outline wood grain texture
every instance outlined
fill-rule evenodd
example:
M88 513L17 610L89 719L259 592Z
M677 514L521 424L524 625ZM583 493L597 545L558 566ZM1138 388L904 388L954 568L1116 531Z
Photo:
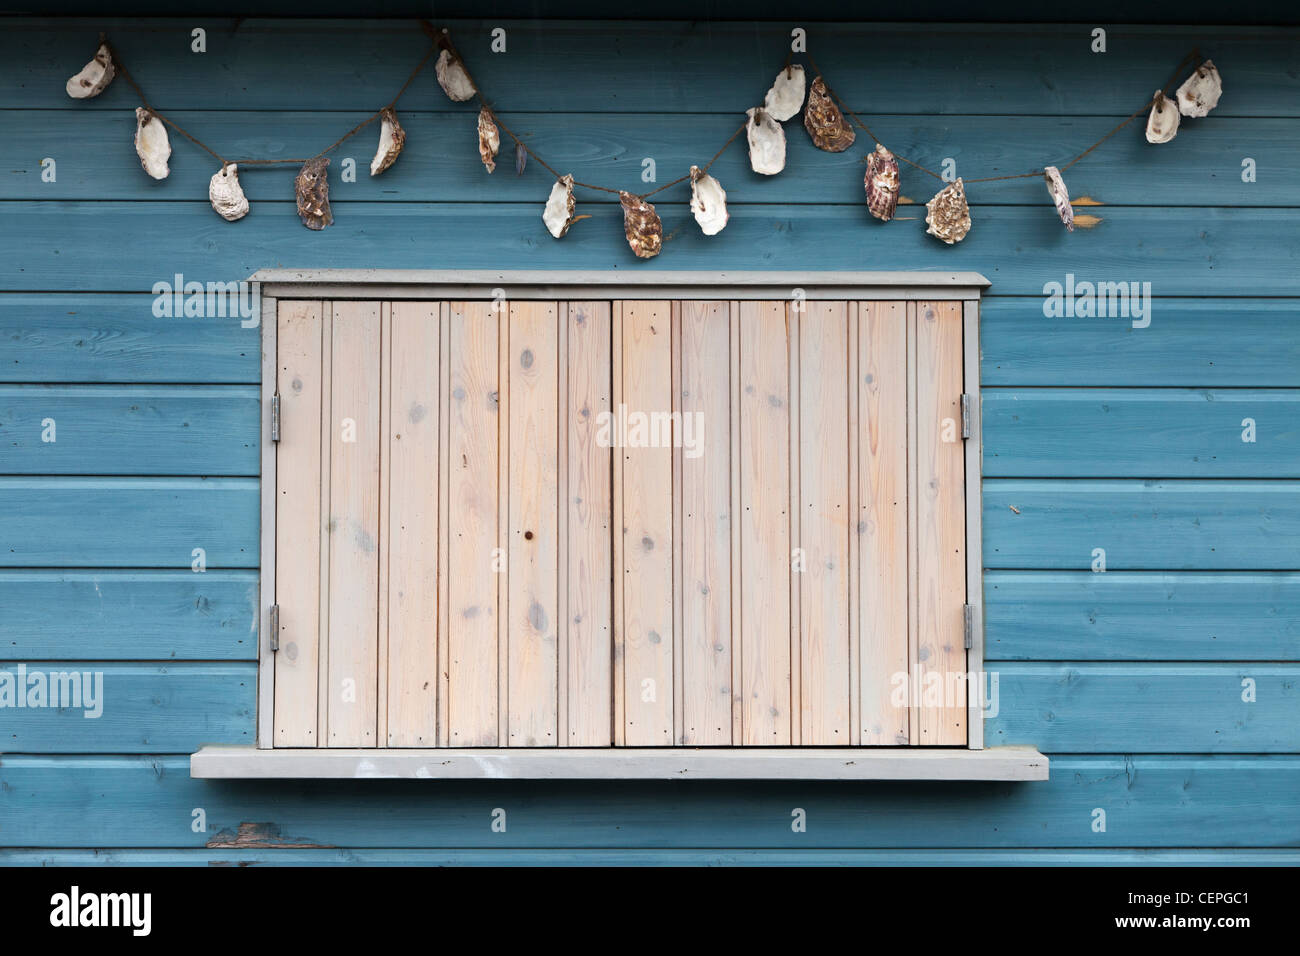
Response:
M439 616L439 464L440 352L441 338L439 303L395 302L390 305L389 400L385 415L385 448L383 467L389 506L385 551L387 558L387 633L380 636L387 645L387 746L429 747L436 741Z
M449 406L448 605L448 744L452 746L498 746L499 671L498 618L504 556L494 553L498 546L498 441L500 389L498 375L498 319L487 303L451 303L449 307L450 360L447 400Z
M379 525L380 419L380 319L378 303L333 302L330 408L331 435L330 444L328 618L325 632L328 636L327 746L377 746L379 549L382 545Z
M322 505L322 422L326 397L322 379L323 363L329 360L323 344L323 304L318 301L279 302L277 325L276 391L281 401L281 439L276 448L276 575L275 592L266 602L280 604L280 651L275 654L273 740L276 746L320 746L318 734L322 635L328 632L321 617Z
M732 386L730 336L731 310L729 303L700 301L681 304L681 370L680 403L684 431L689 428L693 443L682 452L681 513L682 699L684 744L699 746L733 744L733 659L739 655L739 634L732 621L732 576L738 556L733 549L731 422Z
M915 367L916 381L914 518L916 533L912 546L917 561L915 643L908 691L917 725L913 742L925 745L962 745L966 743L966 658L963 642L963 609L965 602L965 470L961 426L960 397L963 389L962 312L960 303L920 302L915 305Z
M663 426L672 410L671 304L664 301L622 302L622 400L627 424L626 434L617 436L615 446L622 459L621 508L622 566L615 569L622 592L622 625L620 629L625 717L623 743L630 746L672 745L674 703L673 646L677 637L673 628L673 489L671 429Z
M860 547L857 586L860 600L860 743L880 745L906 744L910 739L909 708L895 694L898 676L909 674L908 502L907 307L903 302L859 302L858 375L856 386L859 426L859 510L856 528Z
M741 484L741 639L743 728L741 743L751 745L786 745L792 739L790 631L790 530L788 348L786 304L782 302L747 302L740 304L739 339L740 387L740 455L737 463Z
M799 547L803 549L804 571L794 576L800 591L800 700L801 744L808 746L844 746L853 740L850 723L849 530L852 519L849 507L849 437L847 427L850 397L849 364L849 308L847 303L808 303L799 323L800 400L799 405Z
M567 619L560 623L567 632L565 669L567 673L566 694L560 705L568 709L566 745L574 746L604 746L612 743L612 663L613 641L612 594L613 585L611 487L612 449L597 441L600 418L611 410L611 307L605 302L572 302L563 306L563 319L567 327L567 411L562 426L566 431L567 455L565 460L567 501L563 503L562 524L567 540Z
M558 319L556 303L524 302L509 304L509 499L508 683L508 746L557 746L559 742L558 664L559 594L559 492Z

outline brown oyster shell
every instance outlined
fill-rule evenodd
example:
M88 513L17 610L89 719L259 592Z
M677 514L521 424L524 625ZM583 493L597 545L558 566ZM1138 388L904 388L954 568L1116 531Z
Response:
M624 213L626 238L636 257L648 259L658 255L662 246L662 224L654 206L640 197L623 191L619 194Z
M972 225L962 179L958 178L935 195L927 204L927 233L936 237L950 245L960 241L969 233Z
M377 150L370 166L370 175L374 176L382 173L392 166L400 154L404 145L406 135L392 107L385 107L380 111L381 129Z
M493 173L496 166L495 159L500 149L500 134L491 112L484 106L480 111L477 123L479 151L481 160L489 173Z
M899 165L893 154L881 144L877 144L875 150L868 156L867 167L864 184L869 210L874 217L886 222L890 221L895 213L900 187Z
M809 91L807 105L804 114L804 124L814 144L820 149L830 152L840 152L850 147L856 139L856 135L830 95L822 78L818 76L814 81Z
M306 227L313 230L321 230L334 223L329 202L329 192L327 171L330 160L326 157L316 157L305 162L295 180L295 187L298 214Z

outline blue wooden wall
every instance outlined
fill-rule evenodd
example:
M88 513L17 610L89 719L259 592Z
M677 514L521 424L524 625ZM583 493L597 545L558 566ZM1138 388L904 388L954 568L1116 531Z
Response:
M426 73L401 105L409 143L398 165L376 181L364 175L374 138L369 131L334 154L334 228L311 234L294 216L291 169L243 172L254 212L237 225L218 219L205 199L214 161L176 136L169 180L144 177L131 147L136 99L121 79L96 101L71 102L62 89L105 27L158 108L231 155L298 156L314 152L394 95L426 41L406 22L12 21L0 37L0 216L0 663L103 671L109 702L97 721L72 712L0 710L0 861L584 862L1300 862L1300 129L1300 32L1246 28L1112 27L1106 55L1089 53L1089 26L813 26L811 52L890 146L934 168L951 156L966 177L1015 172L1068 158L1140 104L1193 45L1217 60L1227 89L1219 109L1154 149L1133 125L1066 175L1073 195L1092 197L1100 224L1066 234L1039 179L970 187L975 230L955 249L926 237L915 206L888 227L870 220L861 198L862 149L825 155L791 122L787 173L760 181L737 146L713 168L729 192L734 216L721 237L701 238L678 188L659 197L670 243L648 264L630 257L616 206L582 193L584 220L557 243L538 218L550 184L544 170L483 172L476 155L473 108L451 105ZM186 756L204 742L249 743L254 735L259 338L234 319L154 319L149 289L161 280L233 281L269 267L979 270L993 281L983 312L985 586L989 667L1000 674L1000 713L988 723L989 743L1033 744L1052 756L1051 781L1033 784L234 783L190 780ZM508 122L554 164L586 180L637 187L643 156L655 157L661 182L708 158L762 94L785 55L784 25L519 22L452 23L454 35ZM1042 286L1070 274L1089 280L1152 282L1153 321L1044 318ZM933 182L905 170L903 194L923 203ZM488 29L508 28L508 54L487 54ZM207 26L208 53L189 53L189 30ZM359 183L337 181L343 156L357 158ZM509 809L508 833L489 832L492 808ZM790 832L793 806L808 810L807 833ZM45 417L58 421L58 443L39 441ZM207 573L191 573L192 548L206 549ZM1091 573L1094 548L1106 549L1107 573ZM1241 442L1242 419L1256 420L1257 442ZM1242 159L1256 160L1257 182L1242 182ZM41 180L44 158L56 160L56 181Z

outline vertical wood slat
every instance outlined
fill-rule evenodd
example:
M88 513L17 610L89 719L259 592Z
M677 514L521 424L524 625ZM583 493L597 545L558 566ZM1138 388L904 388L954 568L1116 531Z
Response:
M846 305L847 329L848 473L847 477L848 527L848 615L849 637L848 659L850 744L861 744L861 632L859 570L861 537L864 530L860 517L860 481L861 445L859 403L859 332L860 312L858 303L849 301Z
M790 621L789 408L788 328L785 302L741 302L739 329L740 418L741 532L741 602L744 609L740 639L742 658L742 742L746 745L789 745L792 735Z
M788 425L786 459L788 471L788 524L790 548L787 581L789 599L790 745L801 745L803 732L803 687L802 634L803 618L801 607L802 579L807 570L807 554L801 535L800 469L802 465L801 442L800 330L803 311L817 304L801 301L789 304L786 309L787 383L787 421Z
M331 472L329 536L329 746L372 747L377 744L379 484L380 424L379 415L380 319L378 302L334 302L333 311L331 418Z
M558 651L559 537L558 502L559 395L557 310L555 303L525 302L509 306L509 539L508 646L508 745L529 747L554 746L558 744Z
M561 675L567 675L562 703L567 710L566 746L609 746L612 741L612 656L613 644L612 591L613 587L611 489L612 449L598 440L601 422L607 421L611 406L611 316L608 302L573 302L564 307L567 376L566 417L564 421L566 502L562 505L562 525L566 548L566 615L561 625L565 636Z
M682 302L681 307L680 383L679 398L683 439L679 501L680 514L681 656L680 694L683 720L683 744L691 746L730 745L733 741L733 661L738 662L732 607L733 548L732 457L732 394L731 310L729 302Z
M847 304L840 302L809 302L799 322L799 442L794 446L799 456L797 500L799 506L798 539L805 563L803 572L793 575L799 586L800 654L798 659L801 745L844 746L853 742L850 723L849 530L849 329Z
M388 747L430 747L436 743L438 674L439 596L439 483L441 330L438 303L399 301L390 305L385 420L386 451L382 459L388 506L382 552L387 557L386 633L381 633L381 647L387 646L385 677L386 735Z
M389 465L391 425L391 322L392 302L380 302L380 372L378 378L379 394L375 397L379 405L379 464L378 525L381 531L377 537L378 566L377 593L376 745L388 742L388 716L389 568L390 494L391 470Z
M320 505L317 536L320 543L318 629L317 734L318 746L329 746L328 718L329 710L329 612L330 550L328 546L331 524L331 508L332 442L333 430L332 417L329 411L332 386L334 311L332 302L324 302L322 306L322 337L321 370L322 394L320 418L319 467L316 484L319 488Z
M283 747L317 747L319 663L320 650L321 534L322 303L318 301L282 301L275 316L263 318L277 323L276 390L280 396L282 435L277 447L275 536L279 546L275 554L276 578L274 601L279 603L280 650L275 655L273 745Z
M449 746L448 736L449 636L449 580L448 567L450 511L449 499L450 475L450 350L450 305L446 302L437 303L439 322L439 373L438 412L439 431L437 544L438 582L437 658L435 675L437 690L437 707L436 730L438 747Z
M498 556L500 391L499 384L499 320L490 303L456 302L448 304L448 380L444 400L448 406L448 519L446 572L447 584L447 746L497 746L499 742L499 663L498 622L501 584L504 570Z
M612 432L607 440L611 446L612 516L613 537L612 545L613 586L612 591L613 629L613 720L612 734L615 747L625 745L627 721L626 680L626 622L624 592L625 563L624 548L626 533L624 502L625 455ZM611 303L611 408L616 423L624 407L624 302L616 301Z
M743 656L744 650L743 636L745 624L742 581L743 554L742 543L743 505L741 478L741 418L742 396L740 354L741 332L740 300L732 300L729 305L729 401L730 522L731 532L730 566L731 626L729 637L731 653L731 705L732 715L731 744L740 745L744 738Z
M916 741L923 745L964 745L966 741L965 651L963 645L963 607L965 600L965 529L964 450L960 430L960 399L963 375L961 302L919 302L915 306L916 378L916 497L914 508L917 533L913 548L917 560L916 645L912 686L925 692L913 706L920 732ZM931 689L930 675L937 675L943 694Z
M628 746L662 746L673 742L673 610L673 451L652 434L672 411L672 352L670 303L661 301L627 301L622 304L622 400L626 407L628 431L617 440L622 461L622 564L619 585L622 592L622 623L619 629L623 674L624 740Z
M858 566L856 582L859 602L859 744L895 746L909 743L909 712L906 702L894 702L895 678L909 675L909 630L908 343L908 305L902 302L859 302L856 396L859 444L858 481Z
M682 416L682 301L672 301L671 306L671 371L670 394L672 418L672 539L673 543L672 576L673 611L672 622L672 642L673 729L671 741L680 745L685 740L684 725L683 593L683 564L682 560L683 534L683 500L682 491L684 423Z

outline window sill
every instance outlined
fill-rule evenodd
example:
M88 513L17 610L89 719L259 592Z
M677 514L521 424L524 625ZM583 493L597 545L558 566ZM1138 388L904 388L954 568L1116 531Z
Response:
M191 777L209 779L559 779L646 780L650 779L775 780L907 780L1030 781L1048 779L1048 759L1031 747L1000 747L981 750L955 749L817 748L694 748L382 749L260 749L231 746L205 746L191 757Z

